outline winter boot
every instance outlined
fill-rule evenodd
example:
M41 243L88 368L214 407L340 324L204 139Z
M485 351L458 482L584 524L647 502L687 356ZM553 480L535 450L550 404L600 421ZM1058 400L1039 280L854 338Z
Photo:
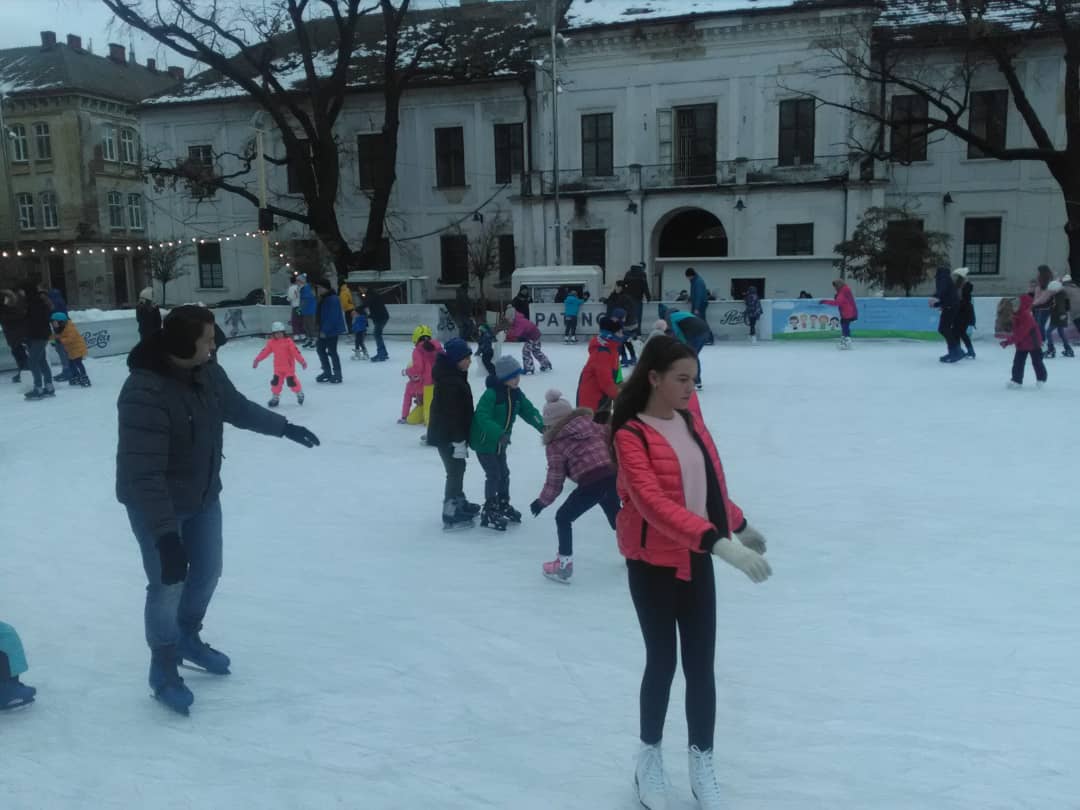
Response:
M212 647L201 640L198 629L193 632L182 635L176 647L178 658L185 660L211 673L222 675L229 674L230 660L228 656Z
M693 794L701 810L723 810L721 789L716 779L712 758L713 750L702 751L695 746L691 746L689 750L689 769L691 788Z
M316 381L318 383L328 383L332 381L332 375L326 372L324 372L317 376Z
M21 372L16 372L11 379L11 383L17 384L21 382Z
M73 387L77 386L81 384L81 378L77 376L72 376L67 379L69 386Z
M478 504L470 502L464 497L461 500L461 506L463 511L473 516L479 515L482 507Z
M43 397L55 397L55 390L51 384L44 386L43 393Z
M965 355L966 359L976 359L976 354L973 348L972 350L967 351Z
M667 782L664 772L660 745L643 745L638 754L635 772L635 786L638 799L642 806L650 810L667 810L668 806L667 797Z
M0 710L12 709L32 703L36 694L36 689L20 682L19 677L15 676L0 682Z
M35 388L25 394L24 397L27 401L37 401L45 398L44 390L40 388Z
M298 405L304 405L305 395L303 391L299 391L296 395Z
M333 384L340 384L344 381L342 377L339 373L338 375L334 375L330 378L329 382Z
M1022 388L1022 383L1018 382L1014 380L1010 380L1007 384L1007 388L1011 390L1017 390Z
M71 380L73 375L68 372L62 372L54 376L53 379L55 383L59 383L66 382Z
M507 525L507 519L500 509L497 501L489 500L485 504L480 514L480 526L502 532L506 531Z
M79 383L81 387L91 387L91 383L88 375L84 374L80 378L80 383Z
M1066 346L1063 350L1063 357L1068 358L1074 358L1074 352L1071 346Z
M194 699L178 672L179 661L175 647L170 645L152 650L149 678L149 683L154 692L154 697L176 713L187 715Z
M544 576L554 581L569 585L573 572L573 566L572 557L559 555L553 561L544 563L542 569Z
M463 507L463 499L459 498L452 498L444 501L443 512L442 517L444 530L448 531L460 528L470 528L474 525L473 521L474 515L465 511Z
M522 514L517 510L512 507L507 496L503 496L499 498L499 509L509 523L520 524L522 521Z
M273 395L267 404L269 408L274 408L278 407L280 401L278 395Z
M1048 347L1044 355L1044 359L1056 358L1056 350L1055 346L1051 344Z

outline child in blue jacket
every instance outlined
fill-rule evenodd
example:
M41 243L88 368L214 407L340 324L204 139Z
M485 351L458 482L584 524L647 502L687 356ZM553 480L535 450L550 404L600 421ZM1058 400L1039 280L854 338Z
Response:
M34 688L22 683L18 677L28 669L26 658L20 638L11 625L0 622L0 710L13 708L33 702L36 692Z
M358 360L362 359L367 360L369 356L366 348L365 339L368 326L368 319L366 306L362 303L354 307L354 314L351 328L355 338L353 359Z
M483 365L488 375L495 375L495 366L493 361L494 355L494 334L490 326L485 322L478 325L479 329L478 346L476 354L480 356Z
M571 290L568 294L564 301L564 322L565 326L564 337L564 343L577 343L577 335L576 333L580 309L583 303L582 299L578 297L575 291Z

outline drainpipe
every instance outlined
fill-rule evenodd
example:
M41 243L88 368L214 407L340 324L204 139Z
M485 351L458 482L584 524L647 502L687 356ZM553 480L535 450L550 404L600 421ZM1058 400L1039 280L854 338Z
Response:
M842 241L847 241L848 231L848 215L849 193L849 185L848 178L845 178L842 183L843 193L843 204ZM841 279L846 281L846 256L842 256L841 260L840 275Z

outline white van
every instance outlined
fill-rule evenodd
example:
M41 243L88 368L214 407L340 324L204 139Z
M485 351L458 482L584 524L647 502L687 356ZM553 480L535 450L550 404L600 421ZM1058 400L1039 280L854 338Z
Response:
M558 266L553 265L518 268L513 272L511 280L511 291L514 296L523 286L529 289L531 301L537 303L553 303L560 288L574 289L580 297L583 292L589 292L593 302L597 302L602 292L602 269L597 266L574 265Z

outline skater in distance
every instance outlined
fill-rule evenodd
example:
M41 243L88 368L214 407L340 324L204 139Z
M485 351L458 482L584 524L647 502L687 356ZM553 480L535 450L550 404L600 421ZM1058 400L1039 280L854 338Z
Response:
M221 478L224 423L265 435L283 437L309 448L320 444L314 433L246 399L237 391L223 369L212 359L215 337L213 312L202 307L186 305L170 311L161 331L140 342L127 357L130 373L118 398L117 499L125 505L140 552L147 581L144 619L146 639L151 651L149 682L156 698L178 713L187 714L194 697L177 671L182 659L215 674L228 674L230 658L201 640L202 623L222 570Z

